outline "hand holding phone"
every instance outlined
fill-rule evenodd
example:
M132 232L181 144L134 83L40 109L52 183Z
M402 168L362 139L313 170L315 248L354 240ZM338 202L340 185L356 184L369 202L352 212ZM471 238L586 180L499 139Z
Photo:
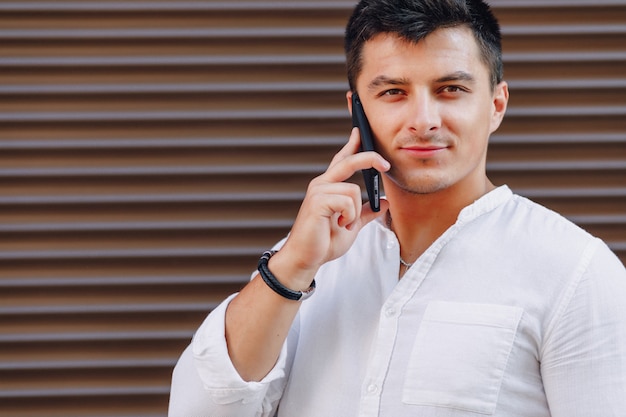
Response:
M353 127L358 127L361 141L361 151L374 151L374 144L373 137L370 126L357 93L355 91L352 95L352 123ZM380 211L380 174L375 168L370 168L362 170L365 185L371 209L375 212Z

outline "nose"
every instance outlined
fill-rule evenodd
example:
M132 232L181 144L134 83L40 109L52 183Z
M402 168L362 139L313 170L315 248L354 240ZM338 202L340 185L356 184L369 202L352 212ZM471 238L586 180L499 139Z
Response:
M418 95L414 95L410 101L410 115L408 119L408 128L411 134L419 136L429 136L435 134L440 128L442 122L438 104L434 98L428 94L420 94Z

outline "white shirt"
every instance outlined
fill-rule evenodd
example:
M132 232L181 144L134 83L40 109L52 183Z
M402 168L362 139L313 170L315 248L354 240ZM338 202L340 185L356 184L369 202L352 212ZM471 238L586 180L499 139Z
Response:
M491 192L461 211L457 221L427 250L399 281L399 243L394 233L380 220L367 224L350 250L342 257L323 266L316 278L317 292L302 305L275 368L260 382L243 382L230 362L224 338L224 311L231 297L213 311L195 334L192 344L182 355L174 371L170 404L170 417L273 416L278 408L279 417L400 417L409 416L432 417L626 417L626 269L606 245L557 214L511 192L506 185Z

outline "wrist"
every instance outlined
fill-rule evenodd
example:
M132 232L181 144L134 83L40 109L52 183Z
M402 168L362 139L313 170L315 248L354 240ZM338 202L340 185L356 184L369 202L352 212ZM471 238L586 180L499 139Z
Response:
M315 287L314 273L300 270L274 257L277 251L266 251L259 260L258 265L258 270L265 284L278 294L285 298L292 300L304 300L308 298L313 294ZM287 277L292 279L285 279Z

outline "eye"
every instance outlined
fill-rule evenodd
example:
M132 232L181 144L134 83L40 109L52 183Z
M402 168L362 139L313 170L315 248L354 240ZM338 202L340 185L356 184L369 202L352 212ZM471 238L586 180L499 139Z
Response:
M461 86L455 85L449 85L440 89L440 92L445 93L454 94L456 93L467 92L469 91L465 88Z
M381 96L393 96L397 95L402 94L402 90L398 89L390 89L383 91L381 94Z

